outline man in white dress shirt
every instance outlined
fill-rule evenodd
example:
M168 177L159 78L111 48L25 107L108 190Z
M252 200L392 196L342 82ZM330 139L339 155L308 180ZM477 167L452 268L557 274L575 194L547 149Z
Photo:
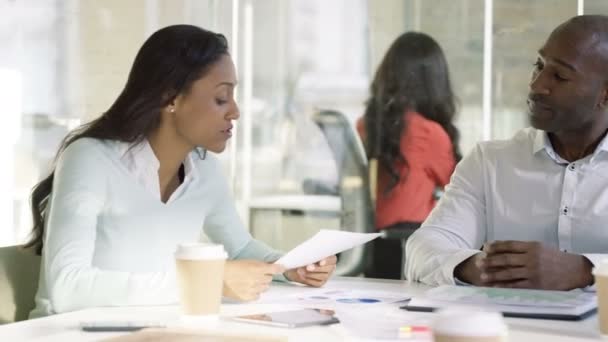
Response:
M459 281L481 286L566 290L593 285L592 266L608 255L608 114L608 16L586 15L572 18L555 29L539 51L529 86L528 104L531 127L522 130L509 140L482 142L459 163L443 198L420 229L407 241L406 275L408 279L431 284L453 284Z

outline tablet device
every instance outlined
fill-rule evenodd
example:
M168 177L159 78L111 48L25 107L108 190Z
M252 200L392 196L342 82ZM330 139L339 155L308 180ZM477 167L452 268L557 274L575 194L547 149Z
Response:
M334 315L334 311L330 310L316 309L298 309L300 310L266 313L231 317L231 319L240 322L260 324L279 327L293 328L317 325L326 325L340 322Z
M579 313L563 313L556 309L556 312L551 313L545 312L521 312L516 309L510 310L502 308L500 311L504 317L517 318L523 318L538 319L551 320L580 321L596 313L598 309L592 309ZM435 312L439 307L421 306L406 305L399 308L401 309L416 312Z

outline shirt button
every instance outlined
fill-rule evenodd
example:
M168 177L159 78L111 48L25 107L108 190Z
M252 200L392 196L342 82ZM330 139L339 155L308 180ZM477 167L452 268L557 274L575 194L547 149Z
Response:
M567 215L568 211L568 207L566 207L568 206L564 207L562 211L564 215Z
M571 164L569 168L572 172L573 171L575 170L575 164Z

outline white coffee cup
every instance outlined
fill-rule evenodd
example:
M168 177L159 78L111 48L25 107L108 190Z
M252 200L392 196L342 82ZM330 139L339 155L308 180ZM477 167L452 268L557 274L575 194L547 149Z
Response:
M597 297L598 309L598 315L599 329L601 334L604 339L608 339L608 259L603 259L593 270L592 272L594 276Z
M454 307L440 310L436 315L432 325L433 336L435 342L502 342L507 341L507 335L508 329L501 314L497 312L487 311L481 308L471 307Z
M175 253L177 277L181 306L184 314L188 316L204 316L211 317L218 316L221 302L225 262L227 258L227 255L222 244L200 243L187 243L178 245Z

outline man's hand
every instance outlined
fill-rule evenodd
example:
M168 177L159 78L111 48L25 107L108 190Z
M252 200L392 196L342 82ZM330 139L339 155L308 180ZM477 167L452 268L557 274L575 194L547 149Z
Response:
M488 286L485 282L481 280L481 275L482 271L479 266L480 261L485 257L485 253L479 252L460 263L454 270L454 276L459 280L473 285L480 286Z
M304 284L315 287L320 287L324 285L336 268L337 256L331 256L313 264L307 266L289 270L283 274L288 280Z
M252 260L235 260L226 262L224 273L223 295L230 298L242 301L249 301L258 299L260 294L268 289L272 280L272 275L284 272L283 266Z
M474 275L472 283L476 285L502 287L525 288L552 290L567 290L584 287L593 284L593 278L591 273L592 265L588 259L580 255L563 252L557 249L545 246L538 242L512 241L496 241L484 245L483 252L477 259L473 257L468 259L462 269L467 270ZM470 262L471 258L476 260Z

